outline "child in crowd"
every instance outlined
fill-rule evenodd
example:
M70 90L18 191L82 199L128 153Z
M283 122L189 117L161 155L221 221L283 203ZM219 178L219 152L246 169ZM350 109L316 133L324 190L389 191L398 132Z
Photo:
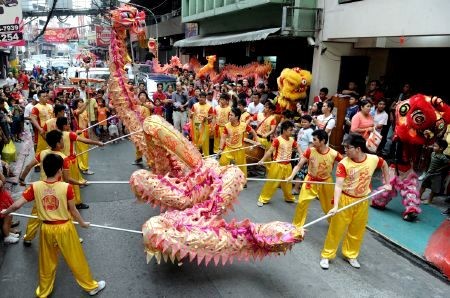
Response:
M98 129L98 134L100 137L100 139L103 143L107 137L106 135L107 133L107 116L108 110L105 106L105 100L99 100L98 105L97 111Z
M0 219L3 219L3 223L1 227L4 239L3 238L4 243L9 244L15 244L19 242L20 235L15 233L11 230L12 216L8 214L7 215L0 214ZM4 186L5 181L6 182L5 178L0 171L0 210L6 209L11 206L14 202Z
M426 204L432 203L434 195L440 193L441 188L443 184L442 177L441 173L443 169L449 166L450 160L443 153L448 145L446 141L441 139L436 141L433 145L433 151L431 155L431 159L430 164L428 170L419 177L419 181L423 180L422 184L420 188L420 199L427 188L431 189L430 193L429 198L424 200L423 203Z
M307 148L311 147L313 140L312 134L315 130L311 127L312 121L312 117L309 115L305 115L301 117L301 127L298 133L297 138L297 142L303 152L299 152L297 157L301 157L303 153ZM304 180L305 177L308 172L308 163L305 163L301 169L300 169L296 175L296 179L300 180ZM293 195L298 195L300 191L301 182L295 182L293 190Z
M118 127L119 125L119 121L118 117L114 117L108 120L109 124L108 130L110 138L110 140L117 138L120 136ZM111 116L116 115L116 112L113 108L111 111ZM116 143L119 141L115 141L112 143Z
M164 116L165 110L163 105L160 99L158 98L156 98L154 104L153 110L153 114L158 115L164 118Z

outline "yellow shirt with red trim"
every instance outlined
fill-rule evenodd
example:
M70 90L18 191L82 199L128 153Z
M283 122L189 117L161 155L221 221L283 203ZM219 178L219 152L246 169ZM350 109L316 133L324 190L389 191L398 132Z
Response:
M145 106L144 105L140 105L139 108L139 112L141 115L141 117L145 119L146 118L150 116L151 114L150 110Z
M69 158L61 152L59 151L54 151L50 149L46 149L37 154L36 153L35 159L39 164L40 162L40 180L44 180L48 178L47 177L45 174L42 161L44 160L45 156L51 153L54 154L56 154L62 157L63 159L63 170L68 170L69 168L70 163L69 162Z
M64 147L62 151L63 154L71 159L76 157L75 146L75 142L77 141L78 137L75 132L63 131L63 137Z
M359 198L367 196L371 192L371 187L370 187L372 176L376 168L381 168L384 162L382 158L375 155L370 154L366 154L365 160L360 162L356 162L351 159L347 157L340 161L337 167L336 173L336 177L344 178L344 181L342 189L343 193L350 196Z
M243 122L239 122L238 126L234 126L229 122L225 125L224 132L224 133L226 137L226 146L231 149L237 149L242 147L243 145L243 141L246 132L251 132L251 127L245 123Z
M47 120L44 125L43 128L45 132L50 132L48 131L56 130L57 128L56 124L57 118L52 118L48 120Z
M333 149L328 147L327 153L322 153L318 152L316 148L312 147L306 149L303 154L304 158L308 159L308 174L312 179L323 180L328 179L331 175L335 161L339 162L344 158L340 153Z
M73 200L75 196L74 193L73 188L70 184L63 182L54 182L39 181L35 182L23 192L23 197L29 202L34 200L36 206L39 219L43 221L50 221L67 220L71 219L68 208L68 201Z
M219 126L225 126L225 124L229 122L229 115L231 111L231 107L229 106L223 108L219 106L217 106L214 111L214 115L216 115L216 124Z
M259 113L253 117L258 122L258 126L256 132L256 133L260 135L264 135L270 132L272 126L276 126L277 124L276 119L274 115L271 115L267 117L263 113Z
M241 114L240 118L240 122L247 122L247 120L248 120L252 117L251 114L246 111L245 112Z
M282 136L276 137L272 143L272 144L275 150L273 156L274 161L287 160L291 159L292 155L293 149L297 147L297 142L291 137L290 136L288 140L285 139ZM288 164L291 162L289 161L285 161L279 163L283 164Z
M31 114L35 116L41 128L43 128L47 120L48 120L52 117L53 113L53 109L51 105L50 104L46 104L44 105L40 103L37 103L33 108L31 112Z
M206 118L210 115L213 115L213 111L212 106L208 103L203 104L203 105L197 102L192 106L191 110L193 113L193 121L198 124L203 123Z

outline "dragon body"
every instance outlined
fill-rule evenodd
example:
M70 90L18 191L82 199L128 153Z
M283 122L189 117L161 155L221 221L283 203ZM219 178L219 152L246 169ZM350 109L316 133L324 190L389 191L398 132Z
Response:
M220 166L215 159L204 159L196 148L167 122L159 116L153 115L143 120L139 111L136 97L128 86L125 72L123 68L126 63L126 29L139 34L143 28L142 23L145 16L133 7L126 5L112 12L113 33L110 48L110 63L111 77L109 83L110 96L119 116L130 131L136 133L132 135L132 140L152 164L151 171L139 170L133 173L130 179L131 188L139 201L148 203L167 211L151 218L143 225L143 237L148 261L155 257L158 263L162 260L181 261L193 261L196 257L198 265L204 260L207 265L212 259L217 264L231 262L235 259L242 260L261 258L270 254L284 253L303 238L303 230L295 227L291 223L275 222L261 224L253 223L249 220L226 222L222 216L231 209L246 181L242 172L235 166Z

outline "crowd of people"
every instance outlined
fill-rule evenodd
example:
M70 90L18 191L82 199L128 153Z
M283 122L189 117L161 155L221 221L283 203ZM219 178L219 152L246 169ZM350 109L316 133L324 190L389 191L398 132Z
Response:
M285 202L294 203L298 194L298 203L292 223L300 228L305 223L309 203L315 198L319 199L323 211L333 215L321 255L320 267L328 269L330 260L334 258L341 238L345 236L342 251L352 267L359 268L358 256L368 217L368 202L362 203L354 211L335 214L337 210L369 194L371 177L377 168L382 169L386 191L391 189L386 160L392 156L391 139L395 121L394 112L396 103L411 96L410 84L405 84L400 94L392 99L387 99L378 81L371 81L365 94L361 96L353 82L336 96L346 97L349 102L343 127L336 127L336 110L326 88L322 88L310 107L299 103L296 111L279 111L276 102L277 93L272 91L267 82L253 82L243 78L233 82L214 83L196 78L194 73L183 71L178 74L176 85L159 83L156 91L150 97L145 83L128 82L139 103L137 110L143 118L153 114L163 117L197 146L204 156L217 155L221 165L236 164L247 177L246 149L255 146L263 150L257 164L266 168L267 178L256 203L260 208L269 203L278 187L282 189ZM106 141L119 142L128 132L117 115L113 103L109 101L106 82L90 86L82 78L77 86L70 85L60 73L51 71L27 73L21 70L17 78L10 74L0 93L0 150L12 141L21 142L25 130L34 136L36 157L20 174L19 181L23 186L28 173L34 168L41 176L41 181L25 191L23 199L14 203L6 190L2 187L0 205L3 220L2 231L5 243L19 243L19 233L9 213L29 201L37 201L31 215L43 215L48 207L37 202L44 190L48 191L50 181L56 181L65 194L55 194L56 200L69 200L69 205L58 214L62 217L29 220L24 238L24 246L30 246L40 227L42 237L53 237L53 220L65 225L70 215L84 223L77 210L90 208L82 201L80 189L87 183L83 176L95 174L89 167L89 145L103 146ZM446 140L438 140L434 146L430 168L424 177L421 192L427 187L431 189L430 203L439 188L428 179L443 169L438 165L449 164ZM74 271L77 281L87 291L94 294L106 285L93 280L86 262L76 266L70 258L66 260ZM345 156L329 146L332 130L343 130L345 136L343 142ZM376 132L383 138L375 154L369 154L366 143L371 134ZM50 294L53 284L46 281L41 281L37 291L38 295ZM81 245L61 239L57 244L67 250L75 247L78 255ZM143 164L143 153L136 148L135 164ZM41 247L49 255L55 252L44 243ZM6 182L5 173L0 173L0 187ZM332 172L337 162L336 182L333 182ZM52 274L52 265L45 269L48 274ZM73 234L72 227L66 226L67 233Z

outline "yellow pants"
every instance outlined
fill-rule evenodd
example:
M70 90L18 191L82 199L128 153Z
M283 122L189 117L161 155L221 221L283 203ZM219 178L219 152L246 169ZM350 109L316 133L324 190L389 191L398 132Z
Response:
M84 154L77 156L78 165L80 170L82 171L86 171L89 170L89 153L84 153ZM76 144L76 149L77 153L80 153L89 149L89 144L87 144L77 141Z
M316 198L320 198L319 199L322 209L326 215L332 207L332 201L334 193L334 185L328 184L311 184L303 183L299 196L297 205L293 221L293 224L300 227L304 225L305 223L308 211L308 207L311 201ZM331 177L330 177L324 182L328 182L332 183L333 181ZM308 174L305 178L305 181L310 180Z
M331 259L335 258L339 243L345 233L345 237L342 244L342 253L345 257L353 259L358 257L361 245L363 240L368 219L368 210L369 202L367 200L361 203L339 213L332 217L322 252L321 254L322 258ZM359 199L342 194L339 203L339 209Z
M138 150L136 146L135 151L135 160L137 160L142 159L143 155L143 153Z
M86 291L94 290L98 287L98 283L93 278L81 245L79 241L79 237L73 223L69 221L65 223L52 225L43 223L41 227L41 232L39 242L39 284L36 290L36 297L46 297L50 295L53 289L58 261L58 254L60 251L68 266L71 270L78 284Z
M194 129L193 138L194 136L193 144L202 149L203 156L209 156L209 138L210 140L209 133L209 125L203 125L203 132L201 138L203 139L199 140L200 128L200 123L194 123Z
M38 133L38 137L36 149L36 154L38 154L42 151L48 148L48 145L44 138L43 138L41 134Z
M246 160L245 149L240 150L227 153L223 153L220 158L219 162L221 166L229 165L232 160L234 160L235 164L238 165L242 164L246 164ZM244 174L245 178L247 178L247 166L239 166L239 167ZM233 148L225 147L224 152L232 150L234 150Z
M214 135L214 149L213 147L214 153L217 153L219 151L221 136L223 135L225 127L223 126L219 126L218 131L218 136Z
M258 142L264 147L266 151L270 148L271 144L267 139L268 138L264 138L258 137Z
M69 176L73 179L79 181L85 180L84 179L81 175L78 165L77 158L72 158L74 159L70 159L69 170ZM75 197L75 201L74 201L76 205L82 203L80 189L79 185L72 185L74 191Z
M28 241L32 241L35 238L40 226L41 226L41 220L36 218L30 218L28 221L26 229L26 232L24 236L24 240ZM36 207L33 203L33 207L31 213L32 216L38 216Z
M284 196L284 200L288 202L294 201L294 197L292 194L292 182L275 182L267 181L263 187L260 195L258 201L262 203L268 203L271 199L278 186L281 186ZM267 179L285 179L289 177L292 172L292 168L291 164L271 163L273 164L269 164L268 169Z

